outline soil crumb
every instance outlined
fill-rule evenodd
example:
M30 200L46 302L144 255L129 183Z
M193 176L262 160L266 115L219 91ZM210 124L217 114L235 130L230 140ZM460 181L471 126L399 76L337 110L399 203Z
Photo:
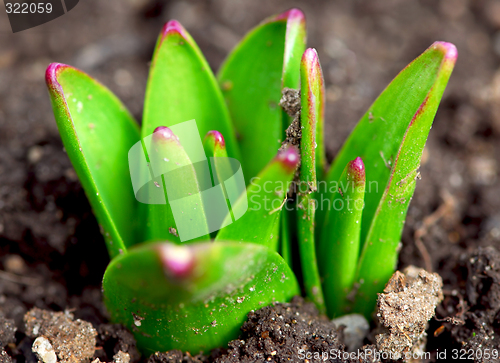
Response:
M230 342L227 349L216 349L208 356L199 355L195 356L175 350L164 353L157 352L150 357L148 363L204 363L213 362L217 363L284 362L298 363L311 362L379 362L373 357L377 354L374 346L365 346L361 349L364 353L352 361L343 343L343 328L339 328L325 316L320 316L313 303L307 302L300 296L296 296L290 303L276 304L249 313L248 318L241 328L242 333L239 338Z
M15 321L10 319L6 319L0 315L0 348L3 348L9 344L14 343L15 341L15 334L17 329L15 325Z
M127 353L121 351L117 351L119 352L113 356L113 363L130 363L130 355ZM102 361L98 358L95 359L91 362L94 363L105 363Z
M328 354L333 351L344 352L344 346L341 342L342 332L338 330L336 326L325 317L321 317L313 303L306 302L300 297L295 297L291 303L279 304L269 306L248 314L248 319L241 328L242 334L239 339L231 341L227 353L214 361L218 363L241 362L303 362L307 359L314 361L316 356L321 360L324 354ZM328 361L337 362L332 357Z
M384 293L378 294L377 309L377 316L384 332L376 336L377 348L381 351L387 353L392 359L396 360L406 356L414 356L424 353L426 333L428 322L435 314L436 307L443 299L442 287L443 283L441 277L435 273L430 273L414 266L410 266L401 272L396 270L384 289Z
M498 362L498 354L483 354L487 352L498 352L499 346L498 336L500 309L500 252L492 246L480 247L467 256L467 276L465 284L466 295L465 308L461 315L465 320L465 324L461 326L453 326L452 334L462 346L461 352L466 352L465 356L472 359L476 362Z
M98 329L97 345L104 348L101 350L96 351L96 356L104 361L108 357L114 356L120 352L127 353L131 362L139 361L140 355L136 347L136 342L132 334L126 328L121 325L115 324L101 324ZM102 355L98 354L99 351Z
M162 352L157 352L149 357L148 363L206 363L210 361L208 357L201 354L197 355L193 357L188 353L184 353L179 350L173 350L164 353Z
M300 95L300 91L295 89L285 87L282 91L282 97L280 100L280 106L286 111L289 116L294 117L301 109Z
M52 351L57 357L59 362L64 363L78 363L87 361L94 356L97 332L90 323L79 319L75 320L72 314L67 311L63 312L53 312L36 308L34 308L25 314L24 318L26 334L33 338L38 338L33 345L33 350L38 352L39 356L42 351L45 356L50 357Z
M285 130L286 137L281 146L279 150L283 150L287 148L292 145L300 149L300 143L302 135L300 120L300 111L301 107L300 102L300 91L298 90L287 88L282 89L282 97L280 101L280 105L290 117L293 117L293 120L289 127Z

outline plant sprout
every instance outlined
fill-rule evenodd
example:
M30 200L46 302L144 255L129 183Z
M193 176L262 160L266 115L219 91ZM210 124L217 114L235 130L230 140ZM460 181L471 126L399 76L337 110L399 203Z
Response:
M377 296L395 270L404 220L415 185L423 149L439 103L458 55L452 43L436 42L397 75L361 119L328 169L326 163L323 131L325 87L318 55L313 48L306 49L305 17L300 10L294 9L267 19L246 35L230 54L215 77L194 40L176 20L169 21L160 32L151 64L141 128L123 105L108 89L80 70L55 62L47 68L46 78L57 123L65 147L89 199L104 236L111 260L103 279L104 300L112 320L129 327L143 353L179 349L196 353L219 347L236 338L248 312L276 302L285 302L303 291L322 312L332 317L355 311L371 317ZM158 192L169 201L155 204L139 202L130 174L134 167L128 152L136 145L147 153L146 174L156 161L185 166L172 183L166 174L152 175L150 194ZM192 161L183 138L175 133L176 125L194 119L206 154L208 168ZM215 206L202 192L218 186L229 208L219 231L208 229L204 223L212 217ZM177 209L205 217L198 222L206 232L183 243L176 213ZM239 160L247 192L236 195L229 182L226 158ZM210 171L211 185L205 186L201 169ZM293 270L299 269L303 278L300 285ZM291 263L298 252L299 267ZM180 196L173 205L172 194Z

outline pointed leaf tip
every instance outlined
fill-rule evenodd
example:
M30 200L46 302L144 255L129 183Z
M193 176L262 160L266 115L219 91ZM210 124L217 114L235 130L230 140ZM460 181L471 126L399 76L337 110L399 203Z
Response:
M445 56L445 60L453 62L453 64L455 63L458 56L458 52L456 47L454 44L442 41L435 41L431 47L435 49L439 50L443 52Z
M319 62L318 55L316 49L312 48L307 48L304 53L302 58L302 62L303 62L306 64L310 64L310 66L312 66Z
M213 140L215 146L222 148L226 147L225 146L225 141L223 136L219 131L215 130L210 130L205 137L205 141L210 140L208 139Z
M46 70L45 77L45 78L47 85L56 88L60 88L60 84L57 80L57 75L59 71L59 69L66 66L60 63L50 63Z
M297 8L293 8L289 10L275 16L269 19L269 21L274 21L285 20L303 23L305 23L305 16L303 12L299 9Z
M154 130L153 137L153 141L159 143L163 143L168 141L177 140L177 138L174 134L170 128L163 126L159 126Z
M62 95L63 94L63 90L58 80L58 77L61 71L68 68L76 69L72 67L65 64L59 63L50 63L46 70L45 78L47 86L51 89Z
M169 243L159 244L158 247L159 256L165 273L169 276L175 278L184 278L190 275L193 270L195 263L195 257L191 248L187 246L180 246Z
M359 185L361 185L365 184L365 167L361 157L357 157L357 158L350 162L349 161L348 168L348 174L352 179L353 177L353 182Z
M304 53L301 60L302 66L303 67L309 70L310 78L311 76L311 81L315 81L320 82L321 87L323 87L323 80L321 67L318 54L315 48L307 48Z
M276 160L280 162L284 165L288 172L289 172L297 168L299 161L300 160L298 151L296 147L292 146L282 151L276 156Z
M164 25L161 33L162 35L162 40L166 37L171 34L177 34L187 39L189 38L186 31L182 25L176 20L170 20Z

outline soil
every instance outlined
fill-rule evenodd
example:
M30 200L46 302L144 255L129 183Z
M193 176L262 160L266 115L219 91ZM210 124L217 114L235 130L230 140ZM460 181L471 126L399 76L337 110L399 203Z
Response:
M325 135L328 158L332 159L355 124L375 98L401 69L436 40L450 41L458 47L459 57L429 137L420 171L422 176L409 209L398 268L416 264L442 276L444 298L427 330L426 361L437 361L444 353L451 359L455 351L459 356L480 362L499 361L485 356L486 349L499 350L499 297L500 185L498 178L500 146L500 3L496 0L411 0L331 1L155 0L89 0L80 2L69 14L36 28L12 34L2 4L0 8L0 342L0 361L37 362L31 350L34 339L28 336L22 317L34 307L54 312L70 311L74 318L89 322L98 332L96 358L110 362L120 351L128 353L132 361L137 360L130 337L123 329L109 324L101 299L100 284L108 259L103 239L85 196L62 146L53 117L44 81L44 69L53 61L75 65L94 76L113 90L140 121L148 67L157 36L165 20L176 18L190 31L214 69L218 68L227 53L250 28L269 15L298 5L308 18L308 44L317 48L325 76L327 99ZM233 345L231 349L243 357L251 352L250 348ZM373 329L365 343L376 343Z

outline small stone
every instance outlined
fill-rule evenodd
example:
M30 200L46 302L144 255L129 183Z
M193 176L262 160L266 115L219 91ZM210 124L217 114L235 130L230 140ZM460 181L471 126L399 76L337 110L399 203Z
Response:
M343 330L344 336L344 342L346 345L348 351L353 352L358 350L358 348L362 347L364 339L367 335L369 331L370 327L369 323L363 315L359 314L350 314L331 320L337 326L345 325L345 329Z
M7 256L4 262L4 266L6 271L16 274L20 275L25 273L27 269L24 260L18 255L10 255L8 256Z
M0 362L5 363L12 363L12 359L3 348L0 347Z
M42 336L36 339L33 344L32 350L38 357L43 363L57 363L57 357L53 347L48 339Z
M28 161L32 164L36 164L42 157L44 152L43 147L36 145L35 145L28 150L28 156L27 154Z
M113 356L113 359L114 363L129 363L130 361L130 355L120 350L120 351Z

